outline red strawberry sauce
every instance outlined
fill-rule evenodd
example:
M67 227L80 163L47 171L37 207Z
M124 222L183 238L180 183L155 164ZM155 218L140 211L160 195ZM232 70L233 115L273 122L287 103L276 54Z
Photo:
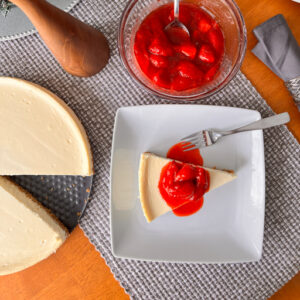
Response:
M175 215L180 216L187 216L195 213L203 206L203 196L209 189L209 173L201 167L203 160L198 149L187 152L182 152L182 144L175 144L168 152L167 157L176 160L180 160L183 162L171 161L162 169L158 187L163 198L172 209ZM190 163L196 164L192 166Z
M134 49L135 56L142 71L154 84L167 89L178 91L182 91L199 87L212 80L218 70L224 54L224 38L220 27L216 21L206 12L197 5L192 3L180 3L180 20L189 30L190 36L186 35L182 30L174 31L167 35L164 29L174 18L173 13L173 4L164 5L151 12L142 22L135 36Z

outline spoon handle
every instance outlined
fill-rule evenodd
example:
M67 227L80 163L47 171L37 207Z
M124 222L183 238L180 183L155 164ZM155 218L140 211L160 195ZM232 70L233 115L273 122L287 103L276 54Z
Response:
M16 5L25 13L35 27L46 44L64 70L75 76L86 77L91 76L97 73L107 64L109 57L109 48L107 40L101 32L90 26L82 22L65 12L52 5L44 0L10 0Z
M178 20L179 18L179 0L174 0L174 20Z

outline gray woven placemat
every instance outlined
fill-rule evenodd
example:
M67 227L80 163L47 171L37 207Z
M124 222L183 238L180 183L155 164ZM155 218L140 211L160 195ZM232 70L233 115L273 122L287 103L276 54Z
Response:
M84 124L90 139L94 156L96 173L91 198L85 215L81 222L81 226L90 240L101 253L117 279L133 299L266 299L290 279L299 269L299 201L300 195L299 184L300 174L299 145L285 126L265 131L266 187L266 211L263 255L261 261L255 263L222 265L174 264L134 261L114 258L111 252L109 214L109 171L111 142L115 112L119 106L160 103L164 102L146 93L133 83L121 66L116 47L117 24L126 1L90 0L80 2L72 12L81 19L101 29L108 37L112 51L112 57L108 66L99 74L93 78L83 79L73 77L63 72L47 50L36 34L19 40L0 43L0 75L20 77L42 85L55 93L63 99L72 107ZM201 102L205 104L244 107L260 111L263 117L271 115L272 111L243 74L239 73L229 86L216 95Z

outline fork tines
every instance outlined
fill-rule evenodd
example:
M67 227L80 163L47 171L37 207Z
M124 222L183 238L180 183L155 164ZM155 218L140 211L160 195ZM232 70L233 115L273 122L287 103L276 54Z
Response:
M181 139L182 143L184 144L182 147L183 150L184 148L184 152L194 150L198 148L202 148L212 144L208 131L204 130L206 131L195 132L197 133L192 134Z

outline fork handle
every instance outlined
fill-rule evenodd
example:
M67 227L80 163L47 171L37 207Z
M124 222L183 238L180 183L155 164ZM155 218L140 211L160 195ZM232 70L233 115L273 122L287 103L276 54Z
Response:
M223 132L225 135L232 134L245 131L256 130L264 129L268 128L285 124L289 122L290 121L290 117L288 113L286 112L256 121L247 125L230 131Z

